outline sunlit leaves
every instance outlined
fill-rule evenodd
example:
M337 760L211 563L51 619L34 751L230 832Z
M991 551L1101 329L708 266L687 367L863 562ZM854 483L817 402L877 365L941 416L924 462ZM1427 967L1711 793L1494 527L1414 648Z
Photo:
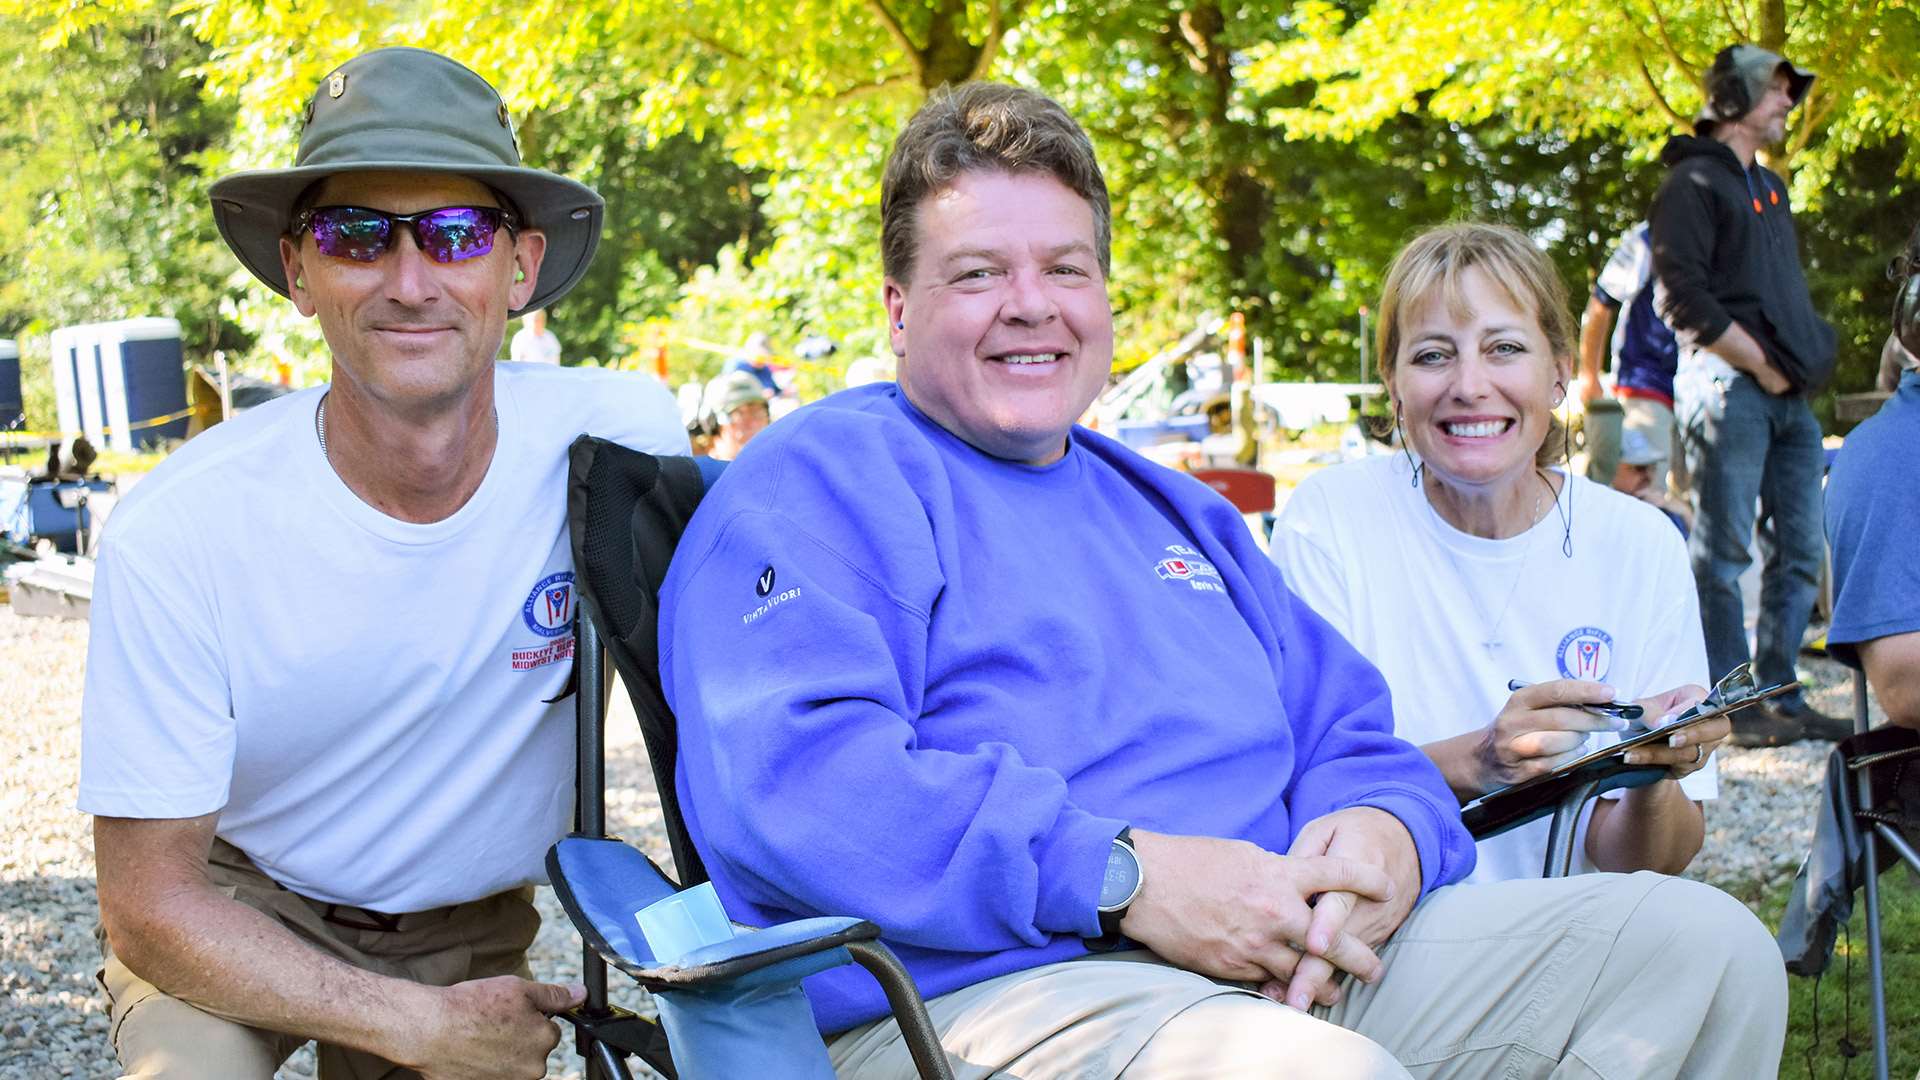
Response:
M1920 119L1920 86L1912 77L1911 59L1920 43L1920 20L1908 0L1811 0L1728 3L1723 0L1594 0L1549 5L1526 0L1381 0L1356 19L1326 0L1307 0L1293 10L1294 33L1254 50L1249 80L1260 87L1311 86L1307 102L1272 110L1268 117L1291 137L1357 138L1399 113L1417 111L1467 124L1497 117L1529 130L1606 135L1649 146L1688 126L1700 100L1700 76L1719 47L1746 39L1774 48L1821 75L1775 159L1784 167L1815 170L1795 185L1802 200L1818 199L1818 181L1841 155L1910 131ZM1920 169L1920 143L1914 143L1903 168Z

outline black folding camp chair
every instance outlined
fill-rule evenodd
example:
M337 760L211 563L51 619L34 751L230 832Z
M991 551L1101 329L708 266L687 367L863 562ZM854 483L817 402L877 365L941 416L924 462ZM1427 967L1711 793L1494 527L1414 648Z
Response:
M1868 690L1864 675L1856 670L1854 684L1855 734L1837 744L1829 757L1812 847L1795 878L1778 936L1789 973L1818 977L1828 968L1838 933L1850 922L1855 894L1863 899L1874 1056L1873 1077L1887 1080L1890 1071L1879 884L1880 873L1902 861L1920 875L1920 732L1896 726L1869 730Z
M577 778L576 831L551 848L546 862L556 894L582 936L586 1003L567 1014L591 1080L630 1080L627 1058L636 1055L667 1078L735 1080L744 1076L832 1076L798 979L839 964L859 963L880 982L923 1080L950 1080L951 1073L916 987L871 922L851 917L813 919L745 932L666 964L655 959L634 921L634 912L658 899L708 880L706 870L688 835L674 785L676 725L662 693L657 660L658 593L678 539L718 464L646 454L584 435L571 446L568 508L576 570ZM633 701L652 766L678 882L636 849L605 833L604 732L607 692L604 661L609 655ZM617 968L653 993L663 1018L659 1024L608 1003L607 966Z
M1903 860L1915 875L1920 875L1920 855L1913 841L1920 836L1920 733L1900 727L1868 732L1867 684L1863 673L1856 670L1854 691L1856 734L1840 745L1852 782L1841 789L1844 820L1857 830L1863 868L1859 882L1865 909L1876 1080L1887 1080L1890 1072L1878 878L1882 870Z

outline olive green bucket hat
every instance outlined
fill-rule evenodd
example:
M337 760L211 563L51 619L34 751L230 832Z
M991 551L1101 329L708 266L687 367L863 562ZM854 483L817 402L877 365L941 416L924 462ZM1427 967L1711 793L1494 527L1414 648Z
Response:
M497 92L478 74L443 55L416 48L391 46L349 59L323 79L305 108L299 146L292 169L243 171L221 178L209 190L220 235L250 272L283 297L289 293L279 254L278 241L290 228L293 203L309 186L330 175L353 172L392 171L452 174L480 181L510 199L522 216L523 227L543 231L547 249L528 305L511 313L548 307L576 285L591 262L603 224L604 202L594 190L571 179L522 165L509 114Z

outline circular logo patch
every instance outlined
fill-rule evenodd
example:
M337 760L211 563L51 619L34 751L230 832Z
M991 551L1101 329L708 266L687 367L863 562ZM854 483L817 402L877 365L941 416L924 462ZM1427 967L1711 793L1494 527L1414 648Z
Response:
M564 571L545 577L534 587L523 606L523 620L532 631L544 637L556 637L570 630L574 598L574 572Z
M1556 659L1560 674L1566 678L1603 682L1610 671L1613 640L1605 631L1594 627L1579 627L1569 632L1560 642Z

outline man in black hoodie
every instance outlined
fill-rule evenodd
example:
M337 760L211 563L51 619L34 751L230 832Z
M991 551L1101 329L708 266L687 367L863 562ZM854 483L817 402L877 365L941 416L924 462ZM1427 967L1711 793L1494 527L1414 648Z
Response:
M1775 53L1744 43L1719 52L1706 78L1706 102L1692 136L1673 137L1661 153L1671 172L1656 196L1650 217L1657 307L1683 346L1675 394L1698 508L1690 546L1713 679L1749 660L1739 579L1747 567L1758 501L1765 556L1754 668L1763 685L1795 679L1794 661L1816 597L1823 558L1821 510L1822 434L1807 400L1832 374L1836 339L1832 327L1815 312L1802 271L1786 186L1779 176L1755 162L1756 152L1783 139L1787 117L1815 78ZM1776 699L1735 722L1734 742L1741 745L1775 745L1803 738L1839 738L1850 732L1847 724L1816 712L1797 694Z

